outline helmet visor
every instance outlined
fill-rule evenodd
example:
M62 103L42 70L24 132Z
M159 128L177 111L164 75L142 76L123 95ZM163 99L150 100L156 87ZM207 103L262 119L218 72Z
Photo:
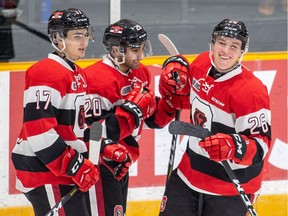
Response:
M51 42L55 43L56 45L57 41L57 34L59 38L64 40L67 36L67 32L71 30L83 29L87 29L87 34L85 35L83 35L89 39L89 41L94 42L95 40L95 36L93 28L90 26L88 27L83 27L71 28L67 29L67 27L64 31L64 29L60 27L60 28L54 30L50 30L49 35L48 35Z
M145 40L143 44L144 44L143 53L144 51L144 56L147 57L154 55L153 54L152 50L152 46L150 40Z

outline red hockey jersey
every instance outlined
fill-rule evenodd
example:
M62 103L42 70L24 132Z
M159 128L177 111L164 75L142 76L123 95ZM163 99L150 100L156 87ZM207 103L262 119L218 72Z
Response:
M12 152L12 160L16 170L17 177L16 188L24 192L30 189L46 184L73 184L72 178L60 173L62 160L65 153L67 144L81 153L87 153L87 147L83 140L84 132L86 126L85 122L84 109L85 95L87 86L85 75L82 69L76 65L74 70L60 57L53 54L49 54L48 58L44 59L33 65L26 71L24 97L24 114L22 130L15 146Z
M135 84L142 84L149 88L151 76L147 68L142 64L140 64L139 68L135 70L130 70L129 73L125 74L115 68L111 61L107 56L103 60L87 67L85 71L87 78L88 87L85 106L85 114L88 125L89 125L94 121L102 121L105 133L103 136L111 139L120 143L126 147L132 156L134 162L139 157L139 151L138 140L140 139L143 121L137 129L134 124L131 127L131 122L134 122L134 115L130 114L130 119L124 118L117 113L117 108L123 101L126 96L130 91L134 83ZM174 114L170 114L166 111L168 104L166 108L166 103L159 98L157 98L157 107L156 111L152 116L145 120L145 123L151 128L160 128L166 125L174 118Z
M191 101L191 122L206 128L210 130L213 134L220 132L225 134L238 133L245 135L251 140L250 145L257 145L257 151L254 156L251 164L237 164L232 161L228 161L231 167L247 194L255 193L259 190L261 186L264 158L267 153L270 146L271 136L271 115L269 105L269 98L266 87L262 82L243 66L239 67L217 79L215 79L208 75L212 66L210 60L208 51L199 55L194 61L191 66L190 74L191 90L190 103ZM188 186L197 191L210 194L223 195L237 195L238 193L221 164L209 159L209 156L198 144L199 139L190 136L187 149L183 156L179 165L178 173L183 180Z

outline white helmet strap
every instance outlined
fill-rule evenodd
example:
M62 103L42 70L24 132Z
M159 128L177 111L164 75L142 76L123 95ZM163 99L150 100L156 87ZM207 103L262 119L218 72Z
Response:
M119 59L121 58L117 57L113 57L112 52L114 52L112 46L109 53L108 52L108 56L112 62L114 62L115 65L119 68L120 68L120 65L125 63L125 57L124 48L121 46L118 47L119 54L122 59L120 62Z

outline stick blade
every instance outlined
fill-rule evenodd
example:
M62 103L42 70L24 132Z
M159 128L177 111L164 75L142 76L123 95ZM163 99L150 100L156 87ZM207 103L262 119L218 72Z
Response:
M204 138L209 136L212 135L210 131L209 130L193 124L187 122L179 121L173 121L169 124L168 131L169 129L169 133L174 134L185 135L192 136L203 139Z
M93 122L90 128L90 140L97 141L99 141L101 139L102 133L102 124L96 121L94 122Z
M90 128L90 134L89 151L89 159L93 164L97 165L99 160L100 150L101 146L102 130L102 124L96 121L97 122L93 122Z
M173 56L174 55L178 55L179 53L177 49L173 43L166 35L162 34L158 34L158 38L159 40L167 50L169 53L169 54Z

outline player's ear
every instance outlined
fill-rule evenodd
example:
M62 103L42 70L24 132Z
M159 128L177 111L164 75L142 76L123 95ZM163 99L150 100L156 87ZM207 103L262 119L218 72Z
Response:
M119 54L119 47L117 46L112 46L112 53L115 54Z
M244 53L244 50L241 50L241 51L238 58L241 58Z
M117 57L119 57L120 53L119 47L117 46L112 46L112 52L111 53L114 58Z

